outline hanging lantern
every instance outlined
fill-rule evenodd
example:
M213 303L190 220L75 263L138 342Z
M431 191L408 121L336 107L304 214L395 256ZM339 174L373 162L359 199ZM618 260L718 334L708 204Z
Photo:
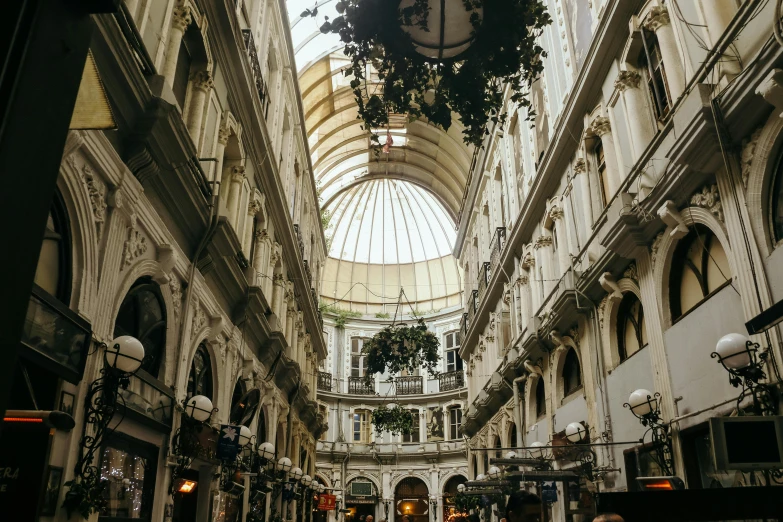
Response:
M418 53L428 58L438 61L453 58L467 50L473 42L473 26L470 19L474 12L483 19L483 8L479 7L470 11L466 10L462 0L428 0L427 30L415 25L402 25L402 29L409 34ZM412 7L416 0L402 0L400 8Z

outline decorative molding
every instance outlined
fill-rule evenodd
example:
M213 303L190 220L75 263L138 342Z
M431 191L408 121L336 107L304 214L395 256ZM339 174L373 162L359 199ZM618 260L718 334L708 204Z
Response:
M563 208L556 204L553 204L550 209L549 212L549 217L554 221L561 219L564 215L564 213Z
M602 137L607 134L611 132L611 125L610 120L606 117L598 116L592 120L589 128L591 132L600 137Z
M131 225L129 228L128 237L124 244L122 258L122 268L126 268L132 265L133 261L146 252L148 247L146 239L137 228L137 219L134 213L131 216Z
M661 241L663 237L664 233L660 232L656 237L653 242L650 248L651 264L654 268L656 261L657 255Z
M756 89L755 93L762 96L768 103L774 106L779 117L783 117L783 70L775 68L769 72Z
M183 296L181 283L178 277L172 272L168 275L168 282L170 291L172 296L173 306L173 311L175 322L175 324L179 324Z
M631 262L625 270L623 274L624 278L632 279L634 281L638 283L639 279L637 266L635 262Z
M743 186L747 189L748 181L757 145L758 139L763 129L763 125L757 128L750 136L742 141L741 164L741 169Z
M658 210L657 214L666 225L673 228L669 236L674 240L682 239L681 238L688 234L688 228L673 201L667 199Z
M530 268L535 266L535 257L532 252L529 251L524 254L522 261L522 267L526 269Z
M229 138L233 134L231 128L224 126L220 126L218 133L218 142L223 146L227 145Z
M615 88L622 92L628 89L638 88L641 80L641 76L637 72L633 71L620 71L614 83Z
M623 294L614 277L611 272L604 272L599 278L599 283L604 290L608 293L607 297L613 302L618 302L622 300Z
M175 7L172 13L172 27L184 32L191 23L192 21L192 16L190 7L186 5L178 7Z
M535 241L534 248L537 250L543 247L552 245L552 237L543 235L538 237L537 237Z
M712 185L708 185L703 187L701 192L698 192L691 196L690 201L691 204L708 210L719 220L723 223L724 221L724 215L720 198L720 194L716 183Z
M584 158L579 158L575 163L573 169L575 174L580 174L586 172L586 162Z
M205 70L193 72L190 77L190 81L193 82L195 88L200 90L207 91L211 90L214 86L214 80L210 72Z
M668 9L664 6L656 6L651 9L648 17L643 26L650 31L655 32L662 27L670 24L670 19Z
M206 314L203 308L198 300L194 300L194 311L192 319L191 332L191 338L195 337L198 332L205 326L207 321Z
M90 200L93 213L93 218L95 222L98 242L102 236L103 228L105 223L107 206L106 197L106 186L95 174L91 167L86 162L81 171L81 178L85 185ZM70 155L69 160L73 160L74 156ZM75 161L72 167L75 167Z
M599 324L602 329L604 325L604 318L607 304L609 300L609 294L606 294L599 303L598 308Z

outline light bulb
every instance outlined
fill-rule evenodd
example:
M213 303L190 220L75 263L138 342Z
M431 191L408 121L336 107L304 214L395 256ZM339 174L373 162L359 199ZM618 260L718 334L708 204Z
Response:
M120 336L110 342L106 347L104 357L107 364L111 367L126 373L133 373L138 370L141 365L145 352L142 343L134 337L130 336Z

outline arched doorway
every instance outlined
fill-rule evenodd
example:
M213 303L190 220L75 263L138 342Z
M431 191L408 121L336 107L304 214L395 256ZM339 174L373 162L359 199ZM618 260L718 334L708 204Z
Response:
M410 522L427 522L429 517L429 508L428 487L421 479L414 477L407 477L398 483L395 489L395 520L399 522L404 515L408 515Z
M348 510L345 514L345 522L364 522L368 515L375 517L378 500L378 492L374 483L365 477L360 476L350 480L347 484L344 497L345 501L345 509Z
M448 522L456 522L462 519L461 514L456 511L454 499L458 492L458 486L466 482L467 478L462 475L453 475L446 483L443 488L442 497L443 495L443 517L439 519Z

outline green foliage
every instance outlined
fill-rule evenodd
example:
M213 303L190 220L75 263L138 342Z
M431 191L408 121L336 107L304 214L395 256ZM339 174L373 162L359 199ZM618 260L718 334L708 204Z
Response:
M402 26L417 27L426 30L429 13L428 0L415 0L411 5L400 9L399 2L384 0L339 0L336 5L339 16L326 20L320 28L321 32L337 34L344 44L344 53L351 61L343 73L352 77L350 84L359 108L359 115L368 131L387 128L389 114L404 114L412 121L421 117L446 130L452 125L452 111L458 114L464 129L463 141L480 148L490 122L503 125L508 117L503 107L505 86L510 87L510 99L520 106L529 108L530 104L525 92L543 70L543 58L547 54L536 42L544 27L552 21L543 3L538 0L463 0L464 9L471 13L473 43L467 50L455 58L440 61L431 60L416 52L412 39ZM377 72L381 90L368 85L368 64ZM317 10L307 10L301 16L316 16ZM372 141L379 145L379 136L373 133ZM483 19L478 14L477 8L483 8Z
M409 435L413 429L413 416L412 412L396 405L392 409L382 405L372 411L372 422L375 427L376 433L380 434L384 432L389 432L393 435L404 434Z
M381 319L388 319L391 317L389 313L385 312L379 312L375 314L375 317Z
M366 356L367 371L365 375L365 380L368 384L372 382L374 374L387 372L396 374L406 370L412 373L423 365L430 375L435 375L437 364L440 359L439 340L427 327L423 319L419 319L415 325L393 324L382 329L369 340L365 342L362 351Z
M107 505L107 501L103 494L109 482L104 480L94 481L79 481L75 479L67 482L63 485L69 488L62 505L66 509L69 519L73 513L79 513L84 519L88 519L91 513L98 512Z
M481 497L473 495L468 495L464 493L457 493L454 497L454 504L456 511L464 513L468 513L472 510L479 510L481 503Z
M333 317L336 327L341 329L345 327L346 321L351 318L358 318L363 315L359 312L342 309L332 304L321 304L319 307L322 313L331 315Z

